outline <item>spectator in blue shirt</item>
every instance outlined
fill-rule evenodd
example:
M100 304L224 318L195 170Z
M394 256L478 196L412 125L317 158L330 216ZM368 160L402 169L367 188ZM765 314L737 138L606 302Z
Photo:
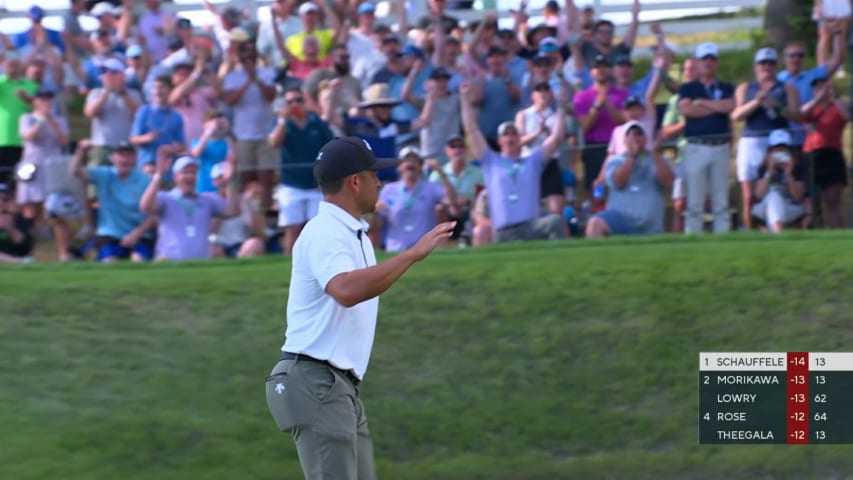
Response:
M302 90L294 88L285 92L284 100L274 127L268 138L269 147L280 150L281 166L280 184L276 195L279 207L279 226L284 229L283 247L285 255L290 255L294 244L306 223L316 215L323 197L317 186L313 171L313 164L321 148L334 137L328 124L317 115L304 109L305 97Z
M99 207L97 219L98 255L99 261L106 262L129 258L136 262L152 260L154 243L151 230L157 222L154 216L147 216L140 211L139 205L142 195L150 181L149 176L136 169L136 155L134 147L126 143L118 146L111 156L113 166L104 166L84 167L85 160L92 145L89 140L81 140L71 164L72 173L85 182L92 184L96 189Z
M12 41L18 51L27 47L39 44L42 38L46 37L46 40L51 44L57 47L63 54L65 50L64 42L62 40L60 32L48 29L42 25L42 21L45 15L45 11L41 7L34 5L28 11L29 17L32 22L31 28L25 31L12 36Z
M168 99L172 87L170 77L159 77L153 82L151 96L151 103L143 106L137 110L131 132L130 142L138 147L139 162L145 172L150 174L154 171L156 160L156 153L159 147L166 145L186 146L186 141L183 126L183 121L179 113L169 106Z
M190 154L200 162L197 178L197 192L217 192L218 188L213 181L216 177L212 172L214 166L226 161L235 154L235 146L228 119L223 112L214 111L207 114L205 119L204 130L201 137L192 140Z

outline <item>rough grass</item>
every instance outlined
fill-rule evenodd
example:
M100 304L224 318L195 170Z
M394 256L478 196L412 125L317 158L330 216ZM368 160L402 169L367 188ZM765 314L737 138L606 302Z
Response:
M851 234L786 234L783 238L739 234L723 238L592 241L493 247L475 251L442 251L416 267L382 298L375 350L362 391L371 421L381 479L424 479L692 478L844 478L853 468L853 458L844 446L698 446L697 441L697 358L699 351L845 351L853 340L853 256L847 255ZM0 270L0 348L6 361L0 363L0 478L17 479L265 479L301 479L291 439L277 432L265 406L262 382L277 357L283 334L289 263L281 258L254 261L175 265L38 265Z

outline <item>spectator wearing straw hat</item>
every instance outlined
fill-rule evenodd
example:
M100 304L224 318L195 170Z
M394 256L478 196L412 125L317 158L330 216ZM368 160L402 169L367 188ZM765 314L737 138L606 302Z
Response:
M441 221L445 220L448 211L453 218L459 218L455 189L436 160L432 159L426 164L438 174L440 182L431 182L423 176L424 160L417 148L409 146L402 149L399 156L400 163L397 167L401 180L385 184L380 192L375 210L378 215L374 216L374 224L371 228L370 232L383 232L383 224L388 227L384 244L386 251L395 252L406 250L415 244L421 237L434 228ZM376 247L380 246L376 235L371 235Z
M306 223L317 214L322 195L317 186L313 171L313 164L322 146L334 138L330 126L316 114L305 110L305 97L302 90L296 88L286 91L275 125L268 137L269 145L280 152L280 184L276 192L276 198L278 202L278 226L284 229L283 246L285 255L290 255L294 244Z
M391 109L401 101L389 95L387 85L383 84L374 84L366 91L365 100L359 105L364 114L354 117L347 116L344 121L343 129L347 135L361 137L369 143L375 156L382 159L392 159L397 157L397 141L398 135L416 131L427 125L431 119L432 100L429 95L420 116L413 121L398 121L393 119L391 115ZM392 181L397 179L397 171L391 167L379 171L380 181Z
M146 216L139 208L140 200L150 181L150 177L136 168L136 152L133 146L126 142L117 146L110 155L112 166L84 166L85 158L93 144L86 139L78 143L77 151L72 160L70 168L72 174L95 187L99 206L98 211L96 234L98 238L98 260L104 262L130 258L135 262L152 260L154 243L151 230L156 225L156 217Z
M689 234L703 231L703 217L706 195L710 186L714 233L729 232L731 225L729 206L729 168L732 136L730 114L734 108L734 86L718 79L719 49L714 43L703 43L696 47L695 56L699 61L699 79L680 86L678 109L686 119L684 134L687 140L685 151L685 180L687 188L687 212L684 231Z
M731 115L732 121L744 121L744 126L737 148L737 176L741 189L743 226L747 229L752 229L751 211L753 200L753 185L758 176L758 168L763 162L769 134L774 130L787 128L790 121L798 121L802 118L797 90L793 84L780 82L776 77L778 56L773 48L761 48L756 52L754 60L754 79L739 85L735 91L735 107Z
M173 161L174 155L179 150L171 145L158 149L156 169L140 201L140 209L143 213L158 216L158 230L155 259L174 261L209 258L211 254L209 243L212 222L217 218L230 218L240 214L240 196L236 183L230 182L226 200L214 193L200 193L196 191L198 167L198 162L190 156L182 156ZM163 177L171 171L175 181L175 187L169 192L160 191ZM229 164L229 170L224 174L229 182L233 166Z

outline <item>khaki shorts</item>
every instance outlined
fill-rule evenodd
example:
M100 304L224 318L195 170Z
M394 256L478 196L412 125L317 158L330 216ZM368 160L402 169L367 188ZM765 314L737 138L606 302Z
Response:
M269 146L265 138L261 140L236 141L236 156L237 168L240 173L264 170L277 170L279 166L279 158L276 151Z

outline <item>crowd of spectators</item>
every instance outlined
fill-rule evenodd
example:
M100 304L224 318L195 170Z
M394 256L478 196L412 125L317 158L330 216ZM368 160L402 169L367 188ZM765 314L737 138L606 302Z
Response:
M458 220L454 236L462 246L532 239L762 229L773 232L812 225L816 214L828 228L844 227L841 205L848 174L841 138L851 111L834 91L833 76L843 64L850 17L849 2L822 1L814 8L820 31L817 68L805 69L807 51L801 42L755 51L753 79L737 86L716 74L725 57L713 43L701 44L678 65L675 50L658 22L647 25L655 39L649 71L637 72L632 55L640 26L641 2L634 0L626 32L617 43L612 22L597 17L593 7L548 1L540 24L531 24L523 1L513 13L514 28L499 29L497 15L487 12L473 25L458 21L442 0L427 0L427 16L410 20L405 1L393 1L395 25L378 22L375 4L368 0L278 0L271 4L271 20L256 22L250 12L204 1L216 21L207 29L173 13L158 0L101 2L71 1L59 32L43 26L44 10L36 4L29 9L30 27L20 34L0 37L0 262L28 262L36 243L51 239L59 259L179 260L289 253L303 226L316 214L321 198L312 172L320 147L336 136L361 136L379 158L398 158L398 167L378 172L383 185L369 233L376 246L392 252L408 248L440 220ZM81 102L85 134L72 139L70 119ZM739 186L740 209L729 206L733 169ZM80 15L92 15L99 25L90 32L81 28ZM744 124L737 140L734 123ZM655 104L668 91L669 101Z

